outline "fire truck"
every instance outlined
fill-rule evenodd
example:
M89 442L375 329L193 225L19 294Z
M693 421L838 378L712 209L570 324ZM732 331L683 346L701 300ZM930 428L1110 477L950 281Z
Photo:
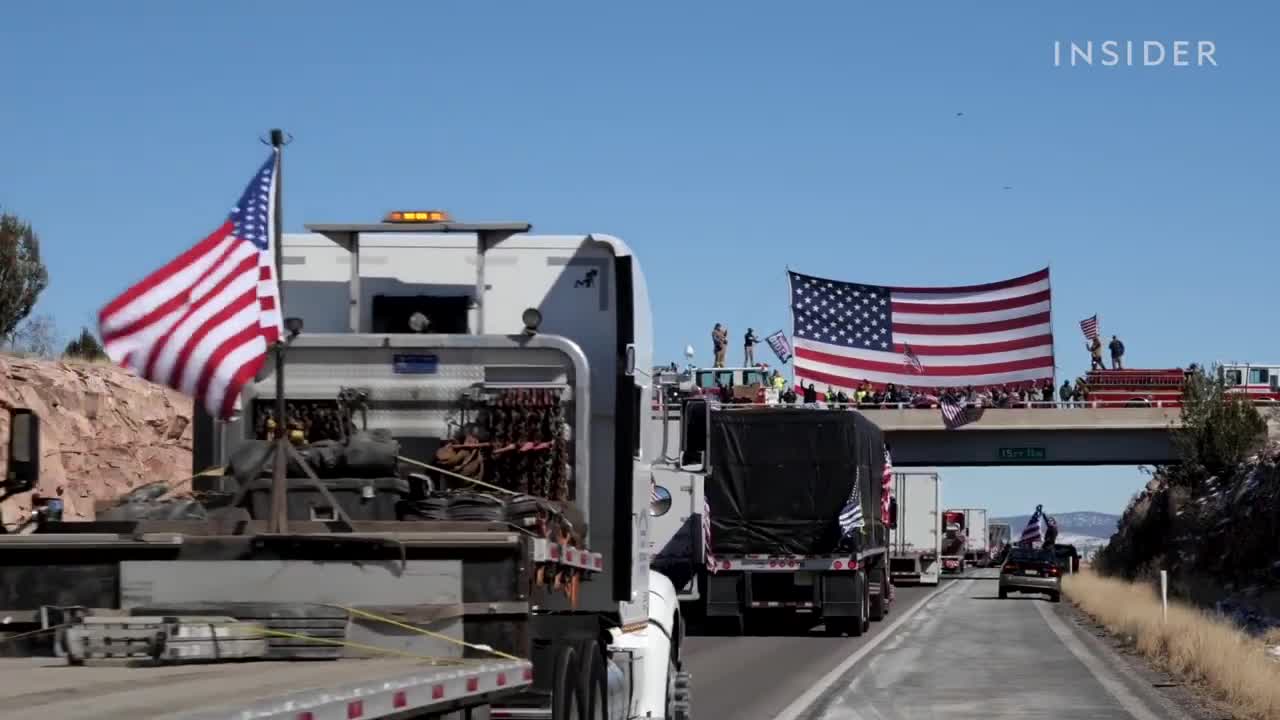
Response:
M1181 368L1164 369L1093 370L1084 377L1089 402L1102 403L1104 407L1178 406L1181 402L1183 387L1188 371ZM1230 392L1243 393L1256 402L1280 402L1280 364L1267 364L1227 362L1219 364L1217 374L1226 384Z

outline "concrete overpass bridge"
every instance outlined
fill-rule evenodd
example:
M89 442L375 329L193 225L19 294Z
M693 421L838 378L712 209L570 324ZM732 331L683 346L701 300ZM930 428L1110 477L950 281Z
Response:
M1177 461L1172 431L1180 425L1180 410L1176 407L1100 407L1087 405L1074 407L987 408L978 420L952 431L945 428L939 409L877 409L859 408L862 413L882 428L891 447L894 466L1107 465L1135 465L1169 463Z
M1064 406L1057 403L1033 403L1011 408L986 408L977 420L957 429L947 430L938 407L860 407L856 408L883 430L892 449L893 464L898 467L1005 466L1078 466L1171 464L1178 461L1173 432L1182 424L1178 403L1158 403L1132 408L1126 403L1085 401ZM1280 404L1261 402L1255 404L1268 420L1268 434L1280 439ZM670 409L667 416L672 422L667 431L670 449L680 448L680 410Z

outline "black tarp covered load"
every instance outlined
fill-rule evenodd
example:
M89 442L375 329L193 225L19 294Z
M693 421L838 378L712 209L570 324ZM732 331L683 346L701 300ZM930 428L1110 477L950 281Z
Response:
M712 545L716 554L788 554L811 555L835 552L840 539L837 518L848 499L855 476L861 478L860 497L866 526L862 547L882 545L885 534L880 521L881 478L884 460L883 437L879 428L856 411L781 407L780 408L712 409L710 436L712 475L706 481L706 494L712 520Z

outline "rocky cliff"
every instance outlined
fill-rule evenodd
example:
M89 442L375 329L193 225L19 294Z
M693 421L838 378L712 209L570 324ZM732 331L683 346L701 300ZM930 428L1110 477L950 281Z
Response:
M123 369L106 364L33 360L0 354L0 468L7 454L9 407L30 407L41 418L42 450L40 482L35 492L45 496L62 495L65 520L88 520L94 518L95 502L114 499L140 485L159 480L179 484L191 476L192 402L187 396L145 381ZM4 523L11 528L27 519L31 508L30 492L0 503Z

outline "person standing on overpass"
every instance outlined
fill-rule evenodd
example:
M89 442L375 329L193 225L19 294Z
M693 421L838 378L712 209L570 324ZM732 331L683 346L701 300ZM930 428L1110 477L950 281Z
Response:
M720 368L724 367L726 347L727 343L727 330L720 323L716 323L713 329L712 334L714 361L713 367Z
M1112 362L1112 368L1116 370L1123 370L1122 360L1125 349L1123 342L1114 334L1109 344L1109 348Z
M759 341L754 334L753 328L749 327L744 336L744 367L752 367L754 364L754 345Z
M1095 335L1088 346L1091 354L1091 370L1101 370L1105 368L1102 358L1102 344L1100 338Z

